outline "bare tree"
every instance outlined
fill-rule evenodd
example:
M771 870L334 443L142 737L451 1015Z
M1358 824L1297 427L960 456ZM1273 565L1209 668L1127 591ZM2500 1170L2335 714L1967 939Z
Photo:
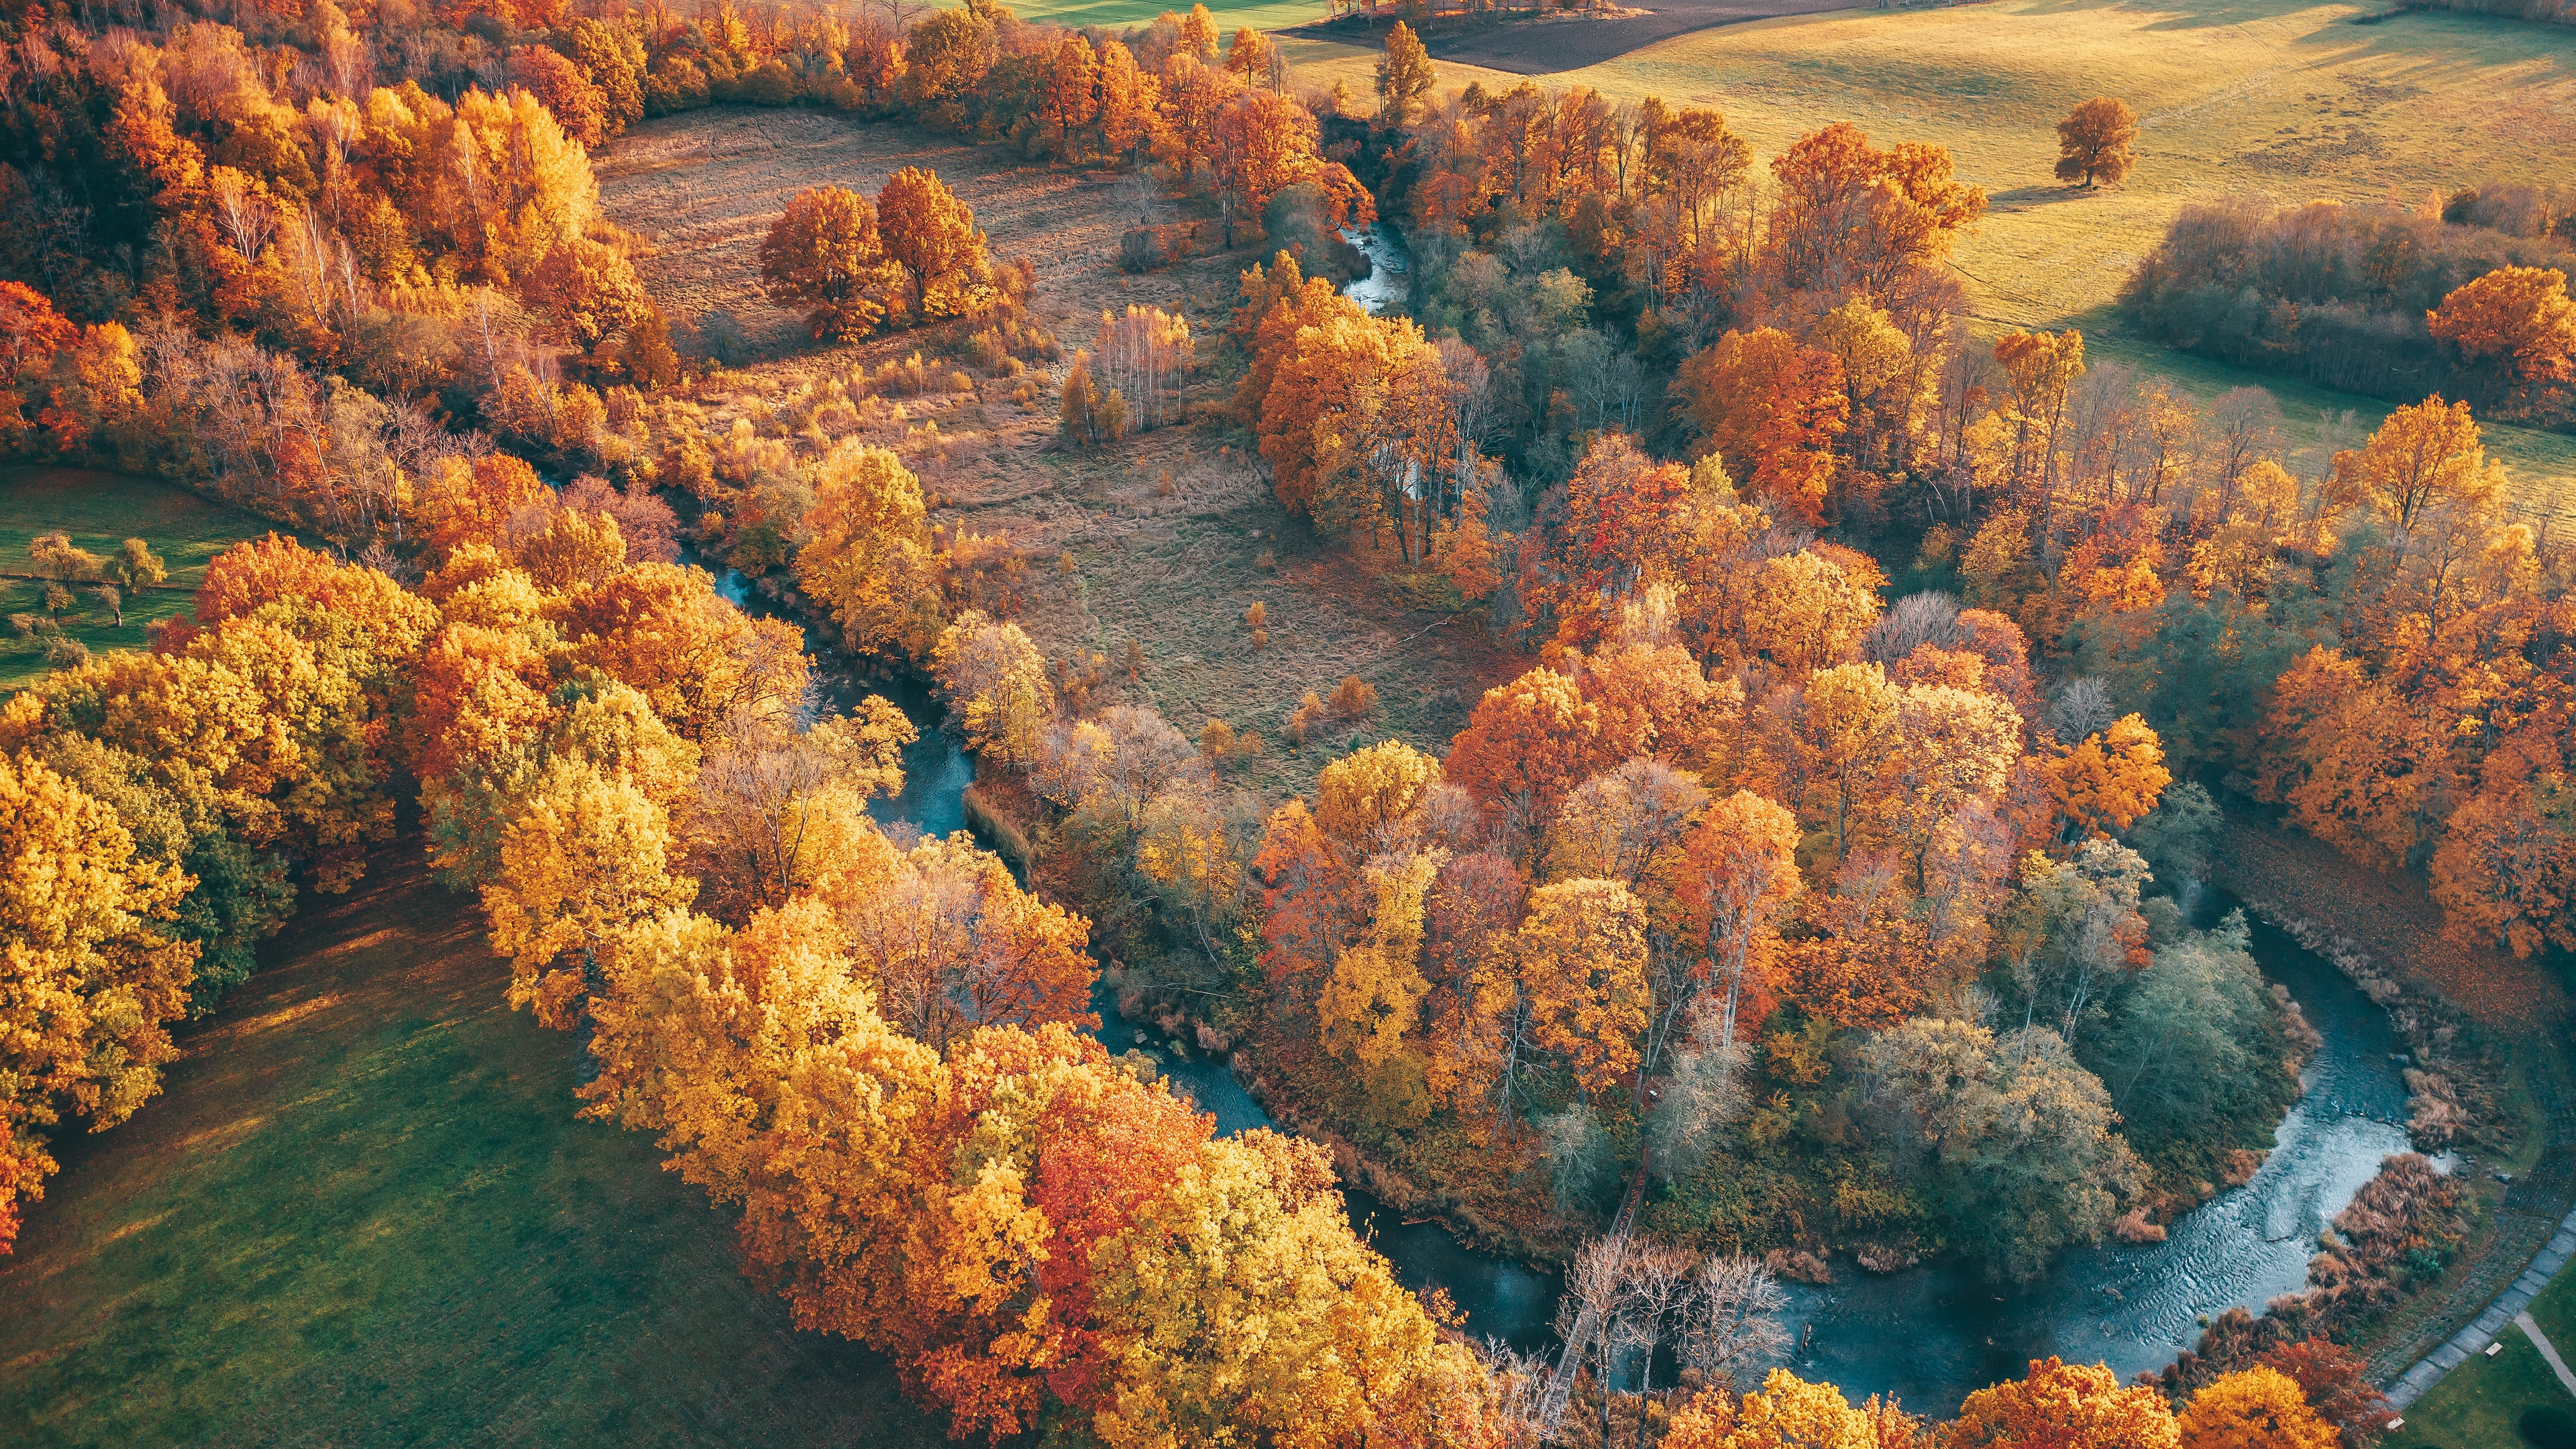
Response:
M1694 1295L1700 1256L1687 1248L1665 1244L1631 1245L1623 1287L1627 1310L1620 1319L1624 1344L1642 1352L1638 1393L1652 1393L1651 1379L1655 1354L1666 1342L1680 1342L1687 1334L1687 1308Z
M1923 645L1949 650L1958 642L1958 603L1944 591L1929 590L1904 596L1873 625L1862 640L1865 658L1882 665L1892 665Z
M1709 1258L1692 1278L1685 1313L1682 1360L1713 1385L1728 1385L1786 1352L1791 1340L1779 1316L1788 1298L1771 1274L1757 1260L1741 1255Z

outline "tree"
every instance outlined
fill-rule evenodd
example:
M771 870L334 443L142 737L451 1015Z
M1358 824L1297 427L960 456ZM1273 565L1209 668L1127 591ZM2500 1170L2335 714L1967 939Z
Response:
M2320 1417L2343 1428L2347 1449L2368 1449L2384 1431L2391 1416L2385 1395L2369 1381L2363 1361L2348 1348L2324 1337L2314 1337L2273 1345L2257 1361L2291 1378Z
M781 306L805 309L815 337L848 341L867 336L885 317L897 278L879 234L876 209L864 195L836 186L804 189L795 196L761 242L758 252L762 282L767 295Z
M159 1066L177 1055L164 1024L185 1013L199 945L170 938L172 908L197 882L176 867L134 859L134 839L114 812L29 755L14 761L0 756L0 970L0 1253L15 1241L18 1201L41 1196L41 1178L55 1169L40 1132L68 1110L91 1119L94 1131L114 1127L159 1090Z
M972 211L931 171L907 166L893 174L876 199L878 227L886 255L901 266L911 282L910 317L915 320L964 315L977 305L992 281L986 236L975 226Z
M1376 63L1375 80L1382 123L1395 126L1408 125L1418 107L1430 98L1436 78L1428 52L1410 26L1400 19L1388 34L1382 58Z
M2568 297L2566 272L2548 268L2509 266L2495 269L2450 292L2427 317L2432 336L2456 344L2469 359L2491 365L2508 387L2576 378L2576 302Z
M944 631L932 653L931 668L937 691L947 705L949 724L965 737L968 748L1007 765L1024 765L1036 760L1042 732L1054 714L1054 697L1041 655L1018 624L992 621L980 611L968 610Z
M1264 32L1244 27L1238 29L1230 39L1225 56L1225 69L1252 84L1269 84L1277 51Z
M1747 985L1761 986L1777 941L1776 922L1804 887L1795 856L1802 835L1789 811L1749 791L1740 790L1711 804L1685 843L1685 857L1674 884L1682 931L1702 960L1694 963L1690 978L1694 986L1714 985L1720 992L1714 1037L1723 1051L1739 1039L1739 1014ZM1675 990L1660 1003L1667 1033L1686 994Z
M1125 434L1127 422L1126 402L1114 387L1104 393L1092 377L1089 353L1078 349L1063 387L1059 421L1059 435L1066 446L1081 449L1097 449L1117 442Z
M682 737L705 742L721 722L737 714L776 715L792 709L801 699L812 672L798 628L775 619L751 619L716 591L714 579L703 568L644 562L571 595L557 610L572 661L635 687Z
M1328 763L1318 775L1315 820L1346 860L1362 860L1386 847L1380 843L1388 829L1413 814L1442 779L1439 762L1398 740L1386 740Z
M1074 131L1091 123L1099 110L1100 66L1089 41L1078 33L1068 33L1059 41L1046 76L1044 95L1039 113L1039 125L1053 131L1056 154L1069 157L1074 153Z
M850 649L874 657L916 660L928 655L944 626L928 542L924 499L919 481L892 451L850 438L842 440L814 470L814 504L805 521L813 537L796 553L795 570L800 584L830 611Z
M1408 856L1383 856L1370 862L1362 877L1376 899L1366 939L1340 954L1318 999L1317 1016L1324 1048L1366 1072L1389 1065L1402 1050L1402 1038L1413 1028L1421 1001L1431 987L1418 968L1424 923L1424 898L1448 853L1433 849Z
M1535 856L1544 831L1574 788L1608 761L1599 739L1600 713L1572 678L1541 667L1486 692L1453 742L1443 766L1444 778L1463 787L1500 815L1518 853Z
M2045 1028L2025 1028L1996 1037L1981 1026L1917 1016L1878 1036L1872 1046L1872 1067L1884 1095L1914 1119L1921 1147L1932 1155L1951 1215L1953 1241L2017 1280L2036 1276L2060 1248L2096 1240L2117 1216L2119 1201L2137 1192L2141 1179L2136 1157L2114 1129L2118 1120L2101 1083L2072 1058L2058 1034Z
M104 564L102 572L128 590L159 586L167 580L167 568L163 559L152 552L148 543L140 538L127 538L123 543L117 556Z
M1586 1097L1607 1091L1639 1064L1637 1039L1648 1023L1647 957L1644 908L1624 885L1611 881L1578 879L1541 887L1531 895L1531 910L1509 947L1519 990L1528 1005L1532 1043L1565 1059Z
M640 920L684 907L697 891L696 881L669 872L669 829L664 811L625 778L605 776L582 761L553 763L502 840L499 878L481 892L495 951L512 959L511 1006L531 1006L544 1025L568 1029L577 1022L586 1000L608 985L603 956L612 941Z
M2079 104L2056 125L2062 154L2055 167L2056 179L2071 183L2080 179L2089 190L2099 182L2120 183L2132 168L2139 127L2136 115L2122 99L2099 96Z
M2446 404L2438 394L2422 403L2394 409L2361 448L2336 452L2327 489L2330 499L2341 506L2368 504L2400 530L2411 529L2420 515L2437 503L2457 501L2483 511L2500 498L2506 480L2502 464L2488 461L2467 402Z
M2125 831L2153 809L2172 778L2164 763L2160 739L2137 714L2126 715L2049 761L2045 768L2051 797L2073 830L2098 838L2115 829Z
M1684 363L1674 385L1703 441L1699 454L1713 453L1725 462L1738 486L1769 500L1804 522L1821 523L1834 470L1833 441L1843 433L1850 413L1840 363L1833 354L1803 344L1775 328L1761 328L1748 333L1730 330L1713 346Z
M2223 1375L2198 1390L2186 1405L2180 1421L2180 1449L2338 1449L2338 1431L2315 1412L2295 1381L2272 1367L2259 1365Z
M1709 1257L1692 1276L1683 1312L1684 1330L1679 1357L1710 1384L1730 1386L1737 1375L1785 1354L1791 1341L1778 1316L1788 1304L1787 1295L1758 1260L1740 1255Z
M530 91L562 127L565 133L585 147L597 147L609 132L608 98L578 66L555 50L539 45L522 45L512 51L506 68L509 81Z
M2024 1379L1995 1384L1968 1396L1943 1443L1966 1449L2179 1449L2178 1427L2160 1392L2147 1386L2124 1386L2106 1365L2069 1365L2053 1357L2031 1361Z

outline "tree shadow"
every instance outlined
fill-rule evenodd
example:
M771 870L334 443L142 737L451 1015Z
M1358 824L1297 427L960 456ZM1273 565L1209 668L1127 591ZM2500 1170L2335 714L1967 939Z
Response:
M2024 186L2001 192L1990 193L1988 197L1989 210L2021 210L2036 206L2079 200L2105 194L2102 189L2088 189L2080 185L2069 185L2062 183L2050 183Z

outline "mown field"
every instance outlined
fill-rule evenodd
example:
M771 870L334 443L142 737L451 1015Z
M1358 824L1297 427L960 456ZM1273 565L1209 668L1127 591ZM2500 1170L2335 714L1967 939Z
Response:
M1920 138L1950 147L1962 175L1988 189L1993 209L1955 257L1973 295L1972 331L1988 336L2013 327L2084 329L2091 354L2170 375L2204 396L2250 381L2278 393L2300 448L2320 444L2319 418L2351 408L2366 429L2388 406L2182 356L2126 333L2112 300L2183 204L2248 191L2286 200L2406 200L2482 182L2564 182L2576 152L2576 29L2444 12L2412 12L2361 25L2366 7L2287 0L2000 0L1957 8L1853 10L1706 29L1546 80L1720 108L1764 157L1832 120L1853 120L1882 141ZM2088 193L2054 183L2055 123L2074 103L2102 93L2123 96L2143 117L2140 166L2125 187ZM2554 516L2576 510L2576 437L2498 426L2489 443L2514 473L2525 508ZM1310 90L1345 82L1355 97L1371 98L1372 49L1293 39L1287 49ZM1517 84L1520 77L1442 62L1443 86Z
M150 624L185 611L209 561L233 543L270 531L270 522L154 480L89 470L52 467L0 467L0 575L28 573L28 544L43 532L67 531L75 545L111 557L127 537L144 537L171 573L166 587L137 591L124 602L124 626L117 627L89 587L74 588L75 607L60 618L63 633L96 651L145 647ZM0 626L0 690L22 685L46 673L45 642ZM44 613L42 584L30 579L0 576L0 616Z
M2534 1344L2518 1327L2508 1327L2499 1337L2504 1349L2493 1358L2474 1357L2455 1370L2404 1412L2405 1426L2382 1441L2384 1449L2479 1449L2483 1446L2510 1446L2527 1443L2517 1426L2531 1410L2554 1408L2576 1417L2576 1398L2561 1384ZM2563 1357L2576 1350L2576 1275L2563 1275L2533 1302L2528 1312Z
M925 1446L945 1440L899 1398L886 1364L845 1341L792 1330L783 1305L737 1272L728 1218L658 1163L650 1138L576 1120L574 1043L504 1006L507 965L490 954L470 903L429 883L412 840L378 853L368 880L345 898L315 898L219 1016L188 1031L163 1095L112 1132L58 1143L64 1170L30 1211L16 1253L0 1260L0 1441L14 1446L575 1444Z
M1285 750L1281 727L1302 696L1355 673L1379 689L1380 712L1333 737L1392 735L1440 752L1483 690L1526 667L1473 619L1425 607L1286 517L1244 451L1250 432L1176 427L1145 432L1098 456L1059 448L1052 388L1031 408L1009 401L1007 383L980 376L969 389L901 399L916 431L898 442L939 501L934 524L1008 538L1028 561L1022 623L1049 658L1104 655L1112 689L1153 704L1192 734L1210 717L1263 734L1267 750L1239 776L1266 790L1304 789L1326 752ZM1204 228L1205 252L1136 278L1116 269L1113 248L1138 203L1118 175L1028 164L1007 148L973 146L912 127L816 111L719 108L647 122L605 148L596 163L607 215L654 245L637 271L666 311L688 318L722 307L741 320L759 356L695 387L710 432L746 419L811 458L820 445L773 419L769 406L800 384L905 357L923 341L903 332L851 346L815 345L799 321L760 295L755 252L760 239L799 188L829 183L873 190L902 165L930 166L974 209L999 258L1027 257L1037 269L1031 312L1058 337L1065 355L1048 366L1060 380L1075 349L1094 344L1103 310L1145 304L1185 314L1211 362L1253 251L1217 252L1214 222ZM1188 400L1202 414L1222 403L1231 385L1204 369ZM1257 601L1267 609L1269 645L1255 649L1244 611ZM1119 668L1130 640L1142 647L1145 667L1133 681ZM1155 200L1157 221L1186 224L1183 208Z

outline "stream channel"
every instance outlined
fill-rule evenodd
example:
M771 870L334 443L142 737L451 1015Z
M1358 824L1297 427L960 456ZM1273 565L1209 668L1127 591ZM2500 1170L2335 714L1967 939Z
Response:
M2029 1359L2055 1354L2071 1362L2106 1362L2123 1377L2160 1368L2194 1340L2202 1323L2235 1305L2254 1309L2302 1285L2316 1238L2390 1154L2407 1151L2405 1091L2393 1056L2401 1049L2386 1014L2326 961L2262 922L2252 923L2251 951L2266 980L2286 986L2324 1042L2303 1073L2304 1094L2277 1128L2275 1148L2249 1183L2220 1194L2171 1224L2166 1242L2142 1246L2110 1244L2063 1254L2042 1277L2024 1284L1988 1282L1974 1266L1946 1261L1881 1277L1838 1261L1832 1286L1788 1285L1794 1351L1783 1367L1840 1386L1851 1398L1890 1393L1916 1412L1948 1416L1969 1391L2022 1373ZM1560 1275L1467 1247L1437 1223L1407 1220L1365 1192L1345 1189L1352 1222L1412 1289L1446 1288L1474 1337L1496 1337L1526 1351L1552 1347ZM939 711L921 684L907 679L855 685L838 677L826 695L844 709L862 692L880 693L905 709L922 733L906 754L903 792L869 806L879 821L943 835L965 827L962 795L974 776L973 763L938 725ZM1222 1062L1124 1023L1105 985L1093 997L1111 1051L1150 1050L1176 1091L1213 1116L1220 1135L1274 1125ZM1374 311L1402 295L1405 250L1383 225L1353 235L1375 270L1346 290ZM2213 890L2199 890L2189 912L2196 927L2214 925L2236 902ZM745 609L780 615L727 570L719 587ZM836 660L824 640L808 638L817 659Z

